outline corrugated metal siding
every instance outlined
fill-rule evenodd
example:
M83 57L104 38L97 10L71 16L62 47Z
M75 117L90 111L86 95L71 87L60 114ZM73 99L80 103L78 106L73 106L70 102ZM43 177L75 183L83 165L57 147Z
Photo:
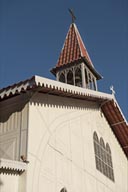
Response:
M20 97L22 96L18 96L18 98L12 99L10 100L12 101L8 101L1 103L0 108L0 158L2 158L14 160L19 160L21 155L26 155L27 137L27 129L28 109L28 104L25 104L25 100L23 103L23 101Z

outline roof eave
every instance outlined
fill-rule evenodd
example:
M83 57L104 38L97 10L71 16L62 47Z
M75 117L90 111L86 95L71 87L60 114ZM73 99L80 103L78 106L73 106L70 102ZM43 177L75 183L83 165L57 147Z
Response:
M73 61L69 63L64 64L59 66L57 66L51 69L50 71L55 77L56 75L56 74L58 71L73 65L76 64L76 65L80 63L80 62L84 62L90 70L95 76L97 79L98 80L102 79L103 78L95 69L88 61L85 57L81 57L77 60Z
M87 66L90 70L95 76L97 79L98 80L102 79L104 77L100 75L100 73L95 70L95 69L88 61L85 57L82 57L82 58L84 62L84 64L85 62Z
M76 65L83 61L83 60L80 56L80 58L74 61L67 63L64 64L59 66L55 65L57 66L51 69L50 70L51 73L55 76L56 76L56 73L61 70L63 69L67 69L65 68L70 67L74 65L75 64Z

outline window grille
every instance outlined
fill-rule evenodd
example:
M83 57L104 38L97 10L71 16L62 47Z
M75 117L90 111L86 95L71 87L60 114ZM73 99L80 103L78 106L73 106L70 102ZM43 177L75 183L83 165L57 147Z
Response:
M99 139L96 132L94 132L93 137L94 146L95 156L96 166L97 170L98 170L103 174L113 181L114 181L114 174L112 160L111 151L110 147L108 143L106 143L106 146L102 137Z

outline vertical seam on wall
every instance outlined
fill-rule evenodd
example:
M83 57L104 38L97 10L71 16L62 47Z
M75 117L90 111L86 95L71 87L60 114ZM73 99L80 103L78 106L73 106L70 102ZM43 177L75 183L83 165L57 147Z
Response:
M29 115L30 115L29 112L29 108L30 104L28 103L31 101L28 101L27 106L27 125L26 138L26 156L28 159L27 155L28 157L28 137L29 133L28 135L29 131L29 129L28 131L29 127L29 118L30 120Z
M21 136L22 124L22 111L21 109L20 122L20 131L19 144L19 155L18 159L20 162L20 158L21 154L20 155L21 151Z

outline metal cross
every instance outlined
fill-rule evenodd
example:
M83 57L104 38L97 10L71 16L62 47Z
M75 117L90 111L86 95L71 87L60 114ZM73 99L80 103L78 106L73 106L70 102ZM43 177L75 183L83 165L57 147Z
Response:
M76 19L75 14L74 16L73 10L69 9L68 9L71 15L72 19L72 22L73 24Z
M112 91L112 95L116 96L115 95L115 91L113 86L114 85L110 86L110 90Z

